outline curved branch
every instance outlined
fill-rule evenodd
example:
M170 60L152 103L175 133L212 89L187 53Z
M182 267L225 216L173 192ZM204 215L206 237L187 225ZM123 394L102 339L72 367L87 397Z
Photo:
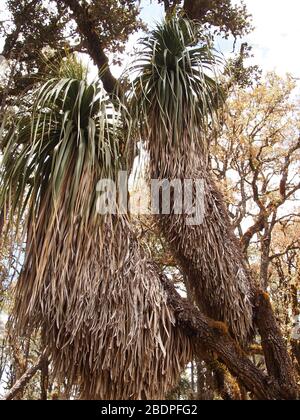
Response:
M161 277L161 281L168 297L168 302L175 314L176 320L178 324L186 333L192 337L196 346L203 347L216 353L221 361L225 364L231 373L236 376L242 385L257 398L263 400L292 400L297 398L297 389L291 378L287 378L287 382L292 386L283 386L276 381L275 377L271 377L267 376L254 365L249 359L247 355L236 343L229 335L225 325L221 323L213 321L204 315L195 307L179 295L172 282L165 277ZM263 333L264 339L266 338Z

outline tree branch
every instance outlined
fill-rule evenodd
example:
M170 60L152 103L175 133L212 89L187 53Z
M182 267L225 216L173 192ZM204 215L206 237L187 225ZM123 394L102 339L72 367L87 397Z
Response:
M8 392L4 397L3 400L11 400L15 398L20 391L22 391L32 378L41 368L47 360L47 358L45 352L39 357L39 358L37 362L26 371L21 377Z
M112 74L109 68L109 60L105 53L99 36L96 31L91 17L88 11L87 7L82 6L77 0L63 0L64 4L69 7L73 14L73 17L77 25L79 31L85 42L89 54L98 68L99 72L99 76L101 79L105 90L110 94L114 93L117 83L117 81Z
M183 7L186 14L190 19L201 20L206 14L209 10L213 3L211 0L197 0L199 1L191 0L186 0L184 1L184 5Z
M267 294L263 292L258 292L256 303L256 324L261 336L265 359L268 371L278 382L283 393L290 395L291 399L296 399L298 395L298 391L295 378L293 366L290 358L286 350L286 345L277 324L270 300Z

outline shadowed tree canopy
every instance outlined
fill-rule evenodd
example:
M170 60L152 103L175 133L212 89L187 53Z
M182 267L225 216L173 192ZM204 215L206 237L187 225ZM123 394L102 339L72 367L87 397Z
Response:
M209 67L211 57L206 48L195 47L199 36L199 22L202 33L239 36L250 30L249 18L243 4L235 7L230 0L210 1L155 1L164 5L167 19L156 32L155 47L144 51L148 57L138 83L133 84L133 97L137 98L136 122L123 102L115 100L117 81L108 67L110 61L117 62L130 35L142 27L139 11L146 1L35 0L28 2L6 1L8 22L2 21L3 55L11 69L0 104L28 88L28 104L36 96L31 108L24 112L21 106L2 143L4 175L0 186L0 227L4 222L7 233L15 218L26 221L23 226L27 241L23 268L17 284L13 320L16 334L29 337L34 330L47 334L47 355L60 382L67 378L70 385L79 385L81 398L160 398L176 383L179 373L192 357L203 358L203 350L214 354L256 399L296 399L298 392L293 366L267 294L254 287L239 244L233 234L223 198L210 177L206 144L199 148L199 133L211 132L206 128L217 113L215 97L217 81L196 71L201 66ZM123 168L122 141L135 136L147 140L152 172L168 177L205 179L205 203L208 216L202 227L186 228L183 218L160 218L159 227L175 258L181 268L193 300L182 299L172 283L150 259L131 228L131 218L110 216L104 220L95 212L96 194L94 186L100 178L115 179L117 170ZM51 78L31 91L31 87L46 71L50 56L53 64L71 52L87 53L99 70L99 82L90 85L85 75ZM259 331L266 370L258 368L246 354L254 327ZM37 364L20 372L11 393L17 392L36 371L44 369L38 359ZM170 41L184 40L181 53L192 68L183 67L177 49L165 48L172 23L176 26ZM170 75L167 85L156 72L167 62L164 74ZM186 37L189 25L195 29L195 37ZM247 51L241 51L241 66ZM129 101L130 109L134 110L134 101ZM131 136L128 126L137 132ZM138 316L131 308L140 309Z
M41 0L22 1L16 0L6 0L5 5L5 11L0 22L0 36L5 40L1 53L11 66L6 79L9 88L0 87L0 97L15 96L29 87L45 73L47 61L44 57L51 58L52 63L58 61L68 52L88 53L99 69L107 66L109 53L113 62L118 63L129 36L145 26L139 15L142 6L147 5L150 1L143 2L135 0L99 0L85 1L69 0L63 1ZM248 32L251 28L249 16L244 5L233 5L231 0L191 0L180 1L156 0L157 3L163 3L167 12L177 7L179 13L184 12L189 18L198 20L213 33L221 33L227 37L232 34L236 37ZM108 69L103 74L103 81L107 91L112 91L115 81Z

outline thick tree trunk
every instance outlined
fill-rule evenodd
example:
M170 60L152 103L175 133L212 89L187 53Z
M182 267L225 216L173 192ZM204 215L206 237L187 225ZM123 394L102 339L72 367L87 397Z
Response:
M41 394L40 399L42 400L46 400L48 399L48 395L49 377L49 373L48 360L46 359L44 359L41 364L40 370L41 372L40 380Z
M292 377L290 377L290 369L289 357L279 330L276 325L271 306L267 307L263 304L261 312L258 306L258 314L266 311L268 323L257 316L259 328L264 341L264 348L267 353L269 371L276 376L278 380L285 382L283 387L273 379L267 377L254 366L243 352L229 336L224 325L210 320L191 305L187 305L165 280L163 281L168 292L170 306L174 309L179 325L183 327L184 331L188 330L195 340L217 353L220 358L245 386L249 390L258 398L265 399L290 399L295 398L295 392ZM92 21L86 9L82 7L78 1L72 0L64 0L65 4L72 10L80 32L85 39L89 53L100 70L105 69L101 75L105 90L110 93L115 90L116 82L108 67L108 59L96 34L93 30ZM197 262L210 255L206 263L213 268L218 261L221 267L227 246L230 257L236 260L237 255L239 260L240 251L238 246L231 246L226 243L225 248L217 248L211 247L205 256L202 249L197 257ZM194 18L196 13L195 6L199 7L198 10L201 15L205 14L211 2L206 0L196 2L185 0L185 9L187 14ZM223 304L221 290L223 286L221 279L222 270L218 270L213 273L220 289L216 291L210 290L220 297L219 308L212 304L210 308L212 314L220 312L217 318L224 319L220 308ZM194 269L194 261L189 260L189 256L182 252L180 258L182 258L182 266L186 266L191 281L201 281L200 272ZM231 278L234 271L236 276L245 276L244 265L242 261L230 274ZM191 236L191 243L185 243L185 252L190 246L197 247L197 241ZM238 295L233 291L230 298L235 306ZM220 237L220 243L228 238L225 227L224 238ZM278 368L279 358L284 358L283 366ZM230 316L232 321L230 326L233 333L234 323L234 316ZM215 210L216 202L211 201L211 210ZM248 322L249 313L241 323ZM211 232L214 233L215 226L210 224ZM243 296L247 297L248 291L244 289ZM239 280L233 279L237 286L240 284ZM198 296L202 295L203 290L199 289ZM268 338L272 330L272 340ZM247 335L250 330L246 324ZM230 311L230 304L226 308ZM228 269L225 264L224 270ZM194 270L193 276L190 271ZM242 317L243 309L240 314ZM209 290L205 291L209 294Z
M197 364L197 400L203 401L212 400L213 400L214 395L213 388L213 381L212 372L211 370L205 361L198 361Z
M213 373L216 390L223 400L241 400L241 396L240 389L238 384L229 372L225 366L216 359L212 359L209 365Z
M298 340L291 340L291 343L293 355L295 359L298 375L300 375L300 341Z
M179 327L181 327L186 334L190 335L193 339L196 351L198 344L201 349L204 345L209 350L214 351L234 376L238 378L241 383L246 389L252 393L255 398L263 400L290 400L296 398L295 389L281 386L275 379L265 375L248 359L247 355L232 339L220 323L211 320L204 315L195 307L185 300L179 295L171 281L162 276L161 280L168 296L168 302L175 315Z
M232 336L245 348L253 336L253 285L238 242L233 232L223 198L212 180L208 170L198 157L186 150L182 150L182 159L188 162L188 168L180 167L176 163L166 171L158 166L152 169L151 179L172 180L190 179L196 182L203 182L203 194L197 197L194 190L193 203L201 201L203 205L203 221L194 225L188 225L188 214L174 214L174 206L175 196L171 194L171 214L159 214L157 218L160 229L170 246L171 250L180 266L186 280L187 287L192 293L199 308L209 317L226 323ZM151 162L156 162L155 156L150 145ZM184 181L182 181L182 191L184 191ZM165 151L161 151L162 156Z
M234 309L240 307L237 300L242 298L243 294L233 287L236 283L241 286L241 281L234 277L234 272L242 274L242 279L248 281L251 288L251 300L254 306L253 317L253 325L257 326L262 339L262 345L269 375L278 381L287 398L296 398L298 392L292 363L286 345L269 301L264 298L264 293L257 293L242 259L237 241L233 239L231 231L226 231L225 223L229 223L227 216L222 220L221 215L214 217L214 212L218 212L218 207L221 199L219 194L215 193L216 203L211 202L210 209L206 221L208 228L204 230L203 226L189 227L184 226L184 219L177 215L166 216L159 216L159 223L162 231L169 242L174 253L181 266L195 297L197 303L203 312L212 318L223 321L228 324L230 333L243 345L245 336L242 336L243 331L247 331L247 325ZM209 252L206 245L210 240L212 245ZM224 312L218 311L218 305L223 305ZM237 299L231 305L227 299ZM224 273L232 273L228 277L224 279ZM180 224L174 222L174 218L180 220ZM188 234L189 228L193 234ZM214 244L217 249L212 249ZM216 283L211 283L213 278ZM237 337L240 330L241 336ZM207 243L205 238L208 234ZM220 292L217 287L221 287Z
M214 1L210 0L185 0L184 3L184 10L187 16L191 19L199 20L203 18L211 7Z

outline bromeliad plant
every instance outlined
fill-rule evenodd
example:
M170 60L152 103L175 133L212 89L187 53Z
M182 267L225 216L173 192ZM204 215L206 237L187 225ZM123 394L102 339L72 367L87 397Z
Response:
M203 196L205 216L202 224L195 226L186 225L187 215L158 215L158 221L162 232L170 244L187 280L189 287L201 309L212 318L226 323L232 335L244 346L252 335L253 311L251 300L252 290L250 278L234 234L231 229L229 217L222 197L218 191L209 173L207 140L209 132L217 122L217 111L223 100L223 94L218 84L215 70L220 60L207 43L199 42L197 25L185 19L174 18L160 25L143 40L132 70L133 74L138 73L133 83L133 93L130 99L130 108L140 134L136 141L144 141L150 157L149 171L151 179L201 179L204 183L204 192Z
M80 66L71 66L66 77L51 79L33 93L34 102L31 109L20 115L8 129L2 141L4 152L2 164L4 168L0 191L0 207L5 210L6 228L16 219L25 221L22 227L27 243L22 272L17 282L13 320L15 332L22 335L35 330L42 329L56 375L71 384L79 384L81 397L107 399L161 398L176 382L180 372L191 357L189 341L175 328L173 313L168 307L157 269L149 263L131 231L126 216L114 215L100 216L96 211L96 184L102 178L115 180L117 171L122 168L121 150L125 143L121 107L116 108L105 94L99 82L88 83Z

